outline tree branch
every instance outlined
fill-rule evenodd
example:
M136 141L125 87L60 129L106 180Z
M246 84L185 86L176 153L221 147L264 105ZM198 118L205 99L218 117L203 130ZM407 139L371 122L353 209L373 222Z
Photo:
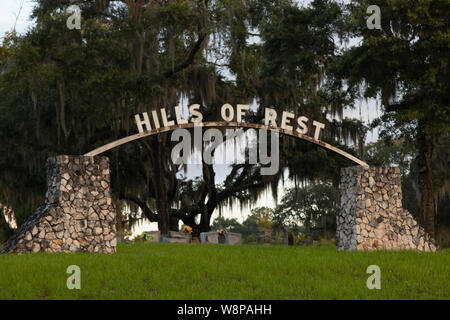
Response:
M142 201L139 197L131 195L123 195L119 198L133 202L141 208L142 212L147 219L152 222L157 222L158 220L158 216L147 206L146 202Z
M185 69L191 65L194 62L195 56L200 49L202 44L206 37L206 33L203 33L199 35L199 37L191 51L187 59L183 62L174 67L173 69L164 73L164 77L168 78L173 76L175 74Z

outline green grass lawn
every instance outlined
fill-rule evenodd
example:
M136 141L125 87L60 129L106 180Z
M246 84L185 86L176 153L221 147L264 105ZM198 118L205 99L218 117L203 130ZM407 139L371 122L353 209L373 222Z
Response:
M400 252L339 252L331 246L313 247L258 246L254 245L232 246L219 245L139 243L130 245L119 244L117 253L112 255L80 253L72 254L53 254L47 253L16 255L8 254L0 255L0 299L450 299L450 249L434 253L404 251ZM378 265L381 269L381 290L369 290L366 286L367 275L366 270L369 265ZM78 265L81 269L81 290L68 290L65 283L70 275L65 271L69 265Z

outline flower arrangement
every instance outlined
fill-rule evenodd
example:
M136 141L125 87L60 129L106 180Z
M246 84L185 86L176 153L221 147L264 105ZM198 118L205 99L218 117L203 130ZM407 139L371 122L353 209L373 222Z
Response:
M217 230L218 234L218 242L219 244L223 244L226 243L226 236L227 232L225 228L221 228Z
M219 234L224 236L227 232L225 228L220 228L222 229L218 229L217 231Z
M186 235L190 235L192 232L192 227L191 227L187 225L183 225L182 230Z
M141 238L145 241L151 241L153 240L153 236L152 236L148 233L144 231L141 235Z

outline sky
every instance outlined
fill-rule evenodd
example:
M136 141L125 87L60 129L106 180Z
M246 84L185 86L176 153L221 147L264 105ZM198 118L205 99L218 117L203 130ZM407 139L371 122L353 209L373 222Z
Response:
M15 25L17 32L21 33L25 32L32 23L29 18L32 12L33 4L33 0L0 0L0 36L3 37L5 32L13 30Z
M0 38L4 36L5 32L11 31L15 28L17 32L23 33L34 24L29 17L31 15L34 0L0 0ZM367 102L362 101L356 110L348 110L344 112L344 117L357 118L367 123L377 117L379 112L375 106L375 101L371 100ZM242 222L250 212L250 208L237 208L225 208L222 212L225 217L234 218ZM270 192L262 195L253 207L263 206L274 207L276 203L271 196ZM145 223L137 225L134 231L135 234L149 230L155 230L158 226L154 223ZM280 182L279 189L280 197L283 193L283 186L293 185L291 181ZM377 132L372 133L368 132L367 141L368 142L377 140ZM192 167L191 170L195 175L202 171L198 168ZM299 3L303 5L307 4L310 0L300 0ZM227 170L224 170L217 175L225 177Z

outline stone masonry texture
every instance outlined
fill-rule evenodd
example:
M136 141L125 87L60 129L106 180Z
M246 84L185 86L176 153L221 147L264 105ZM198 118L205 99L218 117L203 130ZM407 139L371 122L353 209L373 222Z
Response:
M338 250L373 250L377 249L394 250L403 250L407 249L423 251L436 251L436 246L434 241L415 220L411 214L402 208L402 197L400 169L396 167L368 167L356 166L341 169L341 180L340 184L341 198L341 207L337 219L337 227L336 242Z
M23 224L12 238L0 249L0 253L50 252L79 252L116 253L116 212L111 200L109 158L105 157L93 157L60 155L56 157L48 159L46 164L47 176L47 190L45 203L37 209L35 213Z

